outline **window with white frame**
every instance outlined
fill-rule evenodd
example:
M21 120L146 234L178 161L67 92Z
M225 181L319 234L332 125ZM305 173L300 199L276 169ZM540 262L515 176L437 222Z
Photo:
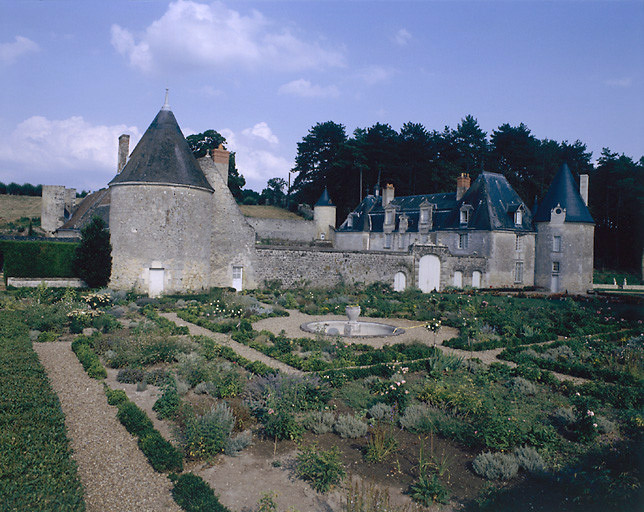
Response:
M427 223L429 220L429 209L427 208L421 208L420 213L420 223Z
M561 236L555 235L553 237L553 244L552 248L553 252L561 252Z
M464 224L467 225L469 221L469 209L463 207L460 211L460 224Z
M514 282L517 283L523 283L523 277L524 263L520 261L516 261L518 262L515 262L515 271Z
M523 235L516 235L515 246L515 250L518 251L522 251L524 247Z
M514 214L514 221L515 225L521 225L522 223L522 211L519 207Z
M462 233L464 234L459 234L458 243L458 249L467 249L469 244L468 235L467 233Z

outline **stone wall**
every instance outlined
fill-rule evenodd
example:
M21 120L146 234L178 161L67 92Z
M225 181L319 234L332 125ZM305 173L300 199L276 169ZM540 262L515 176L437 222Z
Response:
M211 227L213 215L212 191L191 187L148 184L111 185L110 232L113 257L111 287L115 289L133 289L148 294L150 287L150 269L163 270L163 293L170 293L180 291L206 289L210 287Z
M308 243L314 241L317 235L316 223L313 221L290 219L270 219L264 218L246 217L247 222L255 231L257 235L257 240L279 240L295 242Z
M198 162L207 179L215 191L212 197L212 214L208 230L204 229L202 234L203 238L211 236L212 251L209 256L210 264L210 286L223 287L233 287L233 267L242 267L242 289L256 288L257 284L256 269L255 232L241 212L227 185L227 166L224 179L224 164L214 162L212 158L207 156L199 159Z
M409 253L363 252L354 252L312 248L302 249L265 246L257 246L258 264L257 273L260 284L264 284L265 281L279 279L285 287L303 284L308 284L312 286L329 287L343 282L352 284L359 282L367 283L384 282L393 285L394 275L401 270L408 277L407 286L413 286L410 276L414 276L414 258Z
M17 287L17 288L24 287L32 288L37 287L43 284L48 287L55 288L82 288L88 286L79 278L27 278L7 277L7 285Z
M538 223L537 228L535 264L535 285L555 293L564 292L576 294L584 294L592 288L593 280L594 246L594 225L582 223L562 222L550 222L548 223ZM555 247L553 241L555 236L560 236L560 247ZM557 262L558 269L554 268Z

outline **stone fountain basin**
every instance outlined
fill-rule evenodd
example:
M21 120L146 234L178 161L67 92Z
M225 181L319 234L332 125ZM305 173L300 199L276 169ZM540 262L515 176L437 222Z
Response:
M402 328L398 328L394 326L375 322L352 322L340 320L331 320L327 321L316 321L303 324L300 327L303 331L315 334L319 334L329 336L354 337L369 337L398 336L406 331Z

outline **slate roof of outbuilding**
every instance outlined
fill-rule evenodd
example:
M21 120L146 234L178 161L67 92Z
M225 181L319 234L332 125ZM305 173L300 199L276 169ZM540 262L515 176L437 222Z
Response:
M105 223L109 229L109 213L111 198L110 189L104 188L90 194L83 199L75 210L71 218L60 227L57 231L66 230L80 230L88 224L94 216L99 216Z
M550 222L551 211L559 205L566 210L565 222L582 223L595 223L578 190L577 184L567 164L563 163L542 200L538 205L534 221L537 222Z
M123 170L112 179L109 185L116 185L128 183L143 183L166 184L195 187L212 191L213 189L198 164L171 110L163 108L154 119L133 151Z
M398 227L399 216L404 213L408 218L407 232L417 232L418 228L421 204L425 201L434 205L432 218L433 230L454 229L494 230L533 231L531 213L503 175L483 171L458 202L455 193L443 193L395 197L390 203L396 210L396 231ZM364 231L383 232L385 210L382 206L382 197L370 195L363 200L353 213L353 222L351 228L347 219L337 231ZM460 225L460 209L463 204L472 206L467 226ZM514 213L519 207L523 207L522 224L514 225Z

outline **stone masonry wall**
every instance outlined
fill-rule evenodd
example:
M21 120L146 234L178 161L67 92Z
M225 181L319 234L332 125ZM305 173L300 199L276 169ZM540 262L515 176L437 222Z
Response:
M257 239L261 241L269 239L274 240L284 240L288 241L308 243L316 239L317 231L315 221L298 220L292 219L266 219L262 218L246 217L247 221L257 234Z
M212 197L212 213L209 230L204 229L202 237L210 236L213 250L210 255L210 286L223 287L229 287L233 285L233 266L242 267L242 283L243 289L251 289L257 287L256 269L255 232L241 212L227 185L227 182L211 157L202 157L198 162L207 179L215 191Z
M201 189L177 186L133 184L111 186L110 231L113 260L110 286L116 289L135 289L146 294L149 289L150 268L164 269L164 294L179 291L208 289L211 285L209 281L211 248L210 226L213 214L211 192Z
M257 276L261 284L267 280L279 279L285 287L306 283L311 286L330 287L342 282L351 283L361 282L370 283L379 281L392 284L396 272L403 271L408 277L408 286L413 286L412 281L409 277L414 275L414 258L408 253L360 252L352 252L313 248L301 249L257 246L258 259Z

